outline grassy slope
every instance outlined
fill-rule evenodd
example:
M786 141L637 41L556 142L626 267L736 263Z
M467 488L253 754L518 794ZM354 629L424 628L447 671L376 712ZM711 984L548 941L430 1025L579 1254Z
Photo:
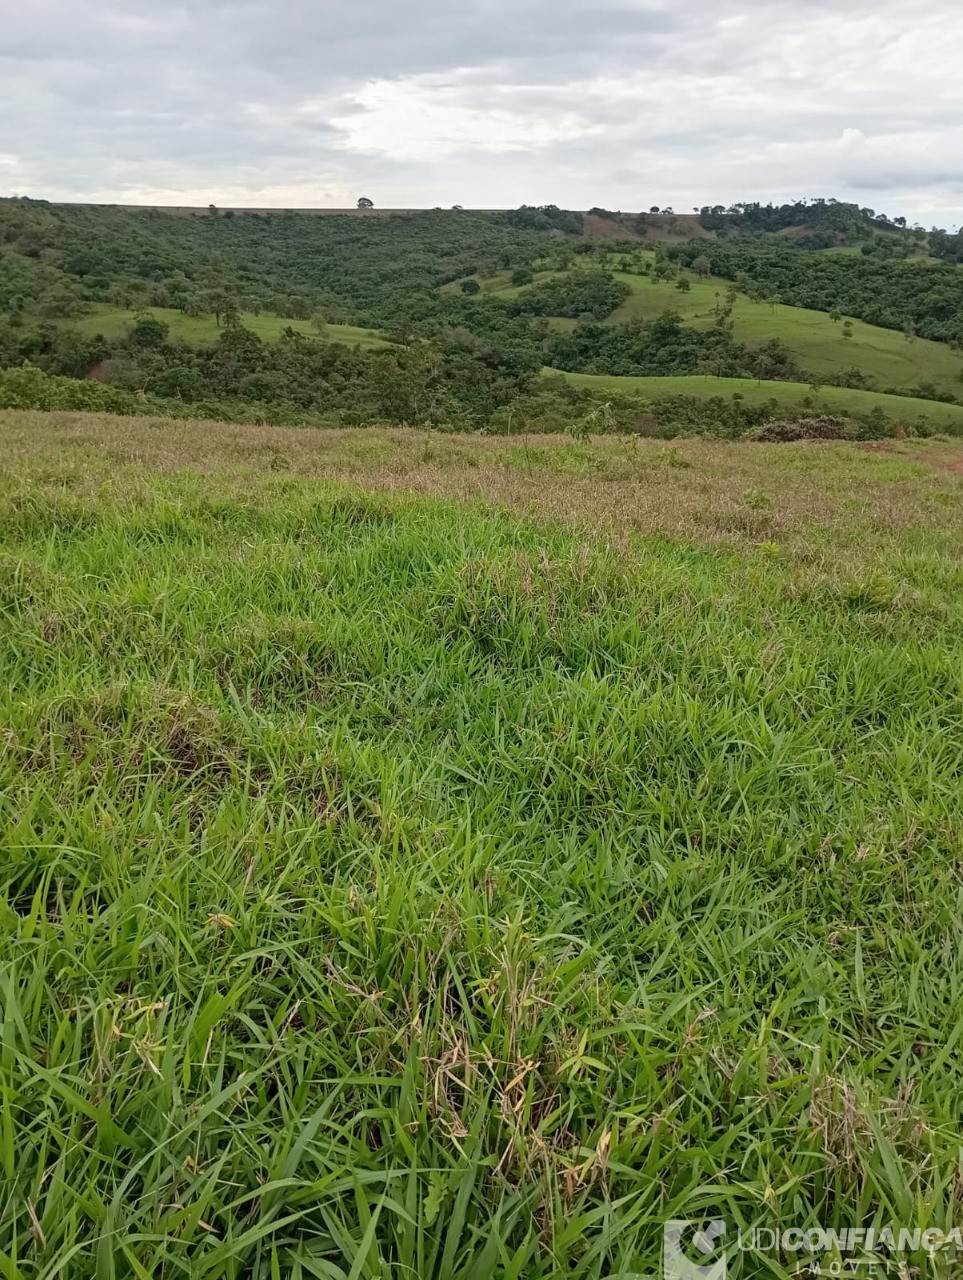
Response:
M854 366L874 378L879 386L910 389L923 381L930 381L940 390L963 396L963 356L943 344L923 339L908 340L900 333L853 320L853 338L843 338L841 323L834 323L826 313L778 304L754 303L741 294L734 304L734 336L740 341L758 345L775 337L785 342L808 372L825 375ZM632 288L632 295L611 316L609 323L620 324L635 318L651 321L671 310L696 327L711 327L714 309L724 296L728 281L700 280L689 272L690 293L680 293L674 281L660 282L648 276L615 271L616 277ZM508 272L481 283L483 292L505 300L517 296L524 288L511 285ZM552 279L551 271L538 274L535 281ZM555 321L557 327L571 327L574 321Z
M0 1244L9 1276L190 1275L196 1280L290 1276L575 1277L655 1271L665 1218L718 1216L765 1225L957 1222L963 960L958 864L963 825L961 478L938 467L947 449L914 445L924 459L838 447L537 443L396 433L290 431L5 413L0 489L4 858L0 866L3 1133ZM479 494L558 518L539 525L476 501Z
M853 338L843 338L842 324L833 322L827 313L753 301L740 294L733 307L734 338L756 345L777 337L794 352L803 368L814 374L827 374L854 366L873 377L879 386L911 389L923 380L955 395L963 394L963 356L943 344L923 339L909 340L901 333L853 320ZM618 273L617 278L628 284L634 292L610 319L617 324L639 315L649 321L668 310L675 310L693 325L710 328L718 299L723 296L728 283L716 280L701 281L689 275L691 293L680 293L673 282L661 283L644 276Z
M794 408L808 399L817 408L840 413L867 413L879 406L891 419L912 423L923 421L938 429L963 435L963 406L844 388L824 387L816 394L808 385L799 383L701 376L647 377L624 377L563 373L564 377L580 385L604 392L640 393L653 398L675 395L690 395L702 398L740 394L748 403L759 403L771 399ZM546 374L558 376L559 370L544 370Z
M168 324L173 338L189 343L198 344L214 342L220 331L213 316L191 317L178 310L154 307L149 309L152 315ZM119 336L132 321L133 313L116 306L97 305L89 315L65 322L85 333L92 335L100 333L107 337ZM310 336L319 336L311 322L245 313L242 317L243 324L266 341L276 340L288 326ZM391 344L375 332L353 325L326 325L323 336L329 341L370 348L384 347Z

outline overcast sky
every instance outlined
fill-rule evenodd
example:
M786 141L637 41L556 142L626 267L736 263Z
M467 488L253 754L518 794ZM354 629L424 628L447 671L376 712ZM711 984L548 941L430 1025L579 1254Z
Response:
M956 0L567 0L140 0L0 0L0 192L64 200L274 206L345 206L364 193L381 206L511 206L526 202L636 210L658 203L683 211L707 202L831 195L932 224L957 226L963 218L963 6Z

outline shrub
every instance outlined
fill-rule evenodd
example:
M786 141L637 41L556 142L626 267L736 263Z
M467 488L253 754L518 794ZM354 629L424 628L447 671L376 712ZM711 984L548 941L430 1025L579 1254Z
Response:
M856 434L852 424L847 420L826 415L818 418L806 418L790 422L771 422L749 434L749 438L758 442L773 443L782 443L806 440L841 440L854 438Z
M126 414L146 412L137 396L129 392L95 381L48 375L38 368L26 366L0 371L0 408L9 409L70 410Z

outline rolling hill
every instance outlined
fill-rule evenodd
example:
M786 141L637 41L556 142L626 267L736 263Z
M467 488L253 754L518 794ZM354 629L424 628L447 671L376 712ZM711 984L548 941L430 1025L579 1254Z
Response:
M544 370L543 377L560 376L574 385L603 394L641 394L654 400L672 396L693 396L700 399L737 396L749 404L762 404L774 399L782 408L818 413L823 411L840 415L867 414L878 408L894 421L908 424L925 423L935 430L958 435L963 434L963 406L917 398L856 389L824 386L817 393L807 384L792 382L704 376L638 377L561 373L557 370Z
M850 319L851 338L844 336L845 320L834 322L828 313L753 300L739 293L732 304L733 338L751 344L761 344L775 338L784 343L808 372L825 377L853 367L872 380L877 389L910 390L929 382L937 391L963 397L963 356L945 344L919 338L908 339L903 333ZM689 283L689 292L679 292L676 280L661 281L650 275L619 270L615 276L631 289L631 296L607 318L606 324L617 325L640 319L649 323L669 311L677 313L691 327L709 329L714 325L718 308L724 300L728 282L715 279L700 279L693 272L682 271L679 277ZM529 286L514 286L507 271L480 282L483 296L505 300L517 299ZM535 284L555 278L558 272L546 271L535 274ZM639 262L653 264L655 255L644 252L634 255ZM571 328L575 321L555 317L553 327Z
M530 377L546 363L576 376L568 383L605 396L644 385L647 395L713 396L700 374L710 370L734 379L745 404L830 404L840 410L884 409L891 418L958 429L952 400L963 396L957 338L961 293L953 237L920 237L836 202L640 214L565 211L552 205L498 211L170 210L58 205L18 198L0 201L0 371L27 365L56 378L103 380L128 393L148 392L157 408L179 416L193 405L242 420L334 422L393 421L485 429L515 411L560 426L560 415L583 404L554 403L542 415ZM867 323L828 312L837 283ZM687 268L701 254L745 289ZM229 310L241 315L239 332L228 335L215 318ZM288 329L321 342L276 343ZM630 376L643 375L666 376L657 392ZM33 384L28 377L7 393L16 404ZM62 386L44 391L44 402L71 400ZM168 327L131 324L145 310ZM806 289L807 275L819 281L816 310ZM944 261L908 261L930 250ZM682 324L654 323L674 311ZM890 390L915 396L913 400L886 398ZM774 271L793 288L776 290ZM834 386L862 386L861 396Z
M311 321L242 312L240 317L243 326L265 341L274 341L288 328L312 337L323 336L327 341L369 349L385 348L392 344L373 330L351 325L325 324L321 334ZM169 326L172 339L190 343L208 343L216 341L221 329L213 315L191 316L173 308L151 307L150 314ZM86 315L62 322L86 336L102 335L108 338L120 338L133 320L133 314L124 308L99 303Z

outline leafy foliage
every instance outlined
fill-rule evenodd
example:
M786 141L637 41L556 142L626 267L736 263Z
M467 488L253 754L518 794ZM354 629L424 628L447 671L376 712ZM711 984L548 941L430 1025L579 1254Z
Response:
M704 255L711 264L713 274L735 281L741 281L762 296L776 297L793 305L828 312L838 311L884 328L903 329L910 324L918 335L944 342L963 343L963 273L955 265L927 262L877 260L863 256L815 255L786 244L743 243L730 240L720 243L695 242L669 250L673 259L687 264Z
M630 295L630 288L604 270L572 271L536 285L509 304L511 314L524 314L573 318L589 316L597 320L604 320Z
M132 306L196 307L206 312L232 299L239 310L264 310L290 318L307 318L321 311L336 320L343 314L377 325L413 315L443 282L469 275L482 263L530 262L545 244L541 235L494 216L438 211L381 217L329 216L275 212L210 217L144 210L58 205L26 200L0 200L0 242L8 246L0 257L0 310L16 295L38 301L61 298L67 306L89 301L118 302Z

